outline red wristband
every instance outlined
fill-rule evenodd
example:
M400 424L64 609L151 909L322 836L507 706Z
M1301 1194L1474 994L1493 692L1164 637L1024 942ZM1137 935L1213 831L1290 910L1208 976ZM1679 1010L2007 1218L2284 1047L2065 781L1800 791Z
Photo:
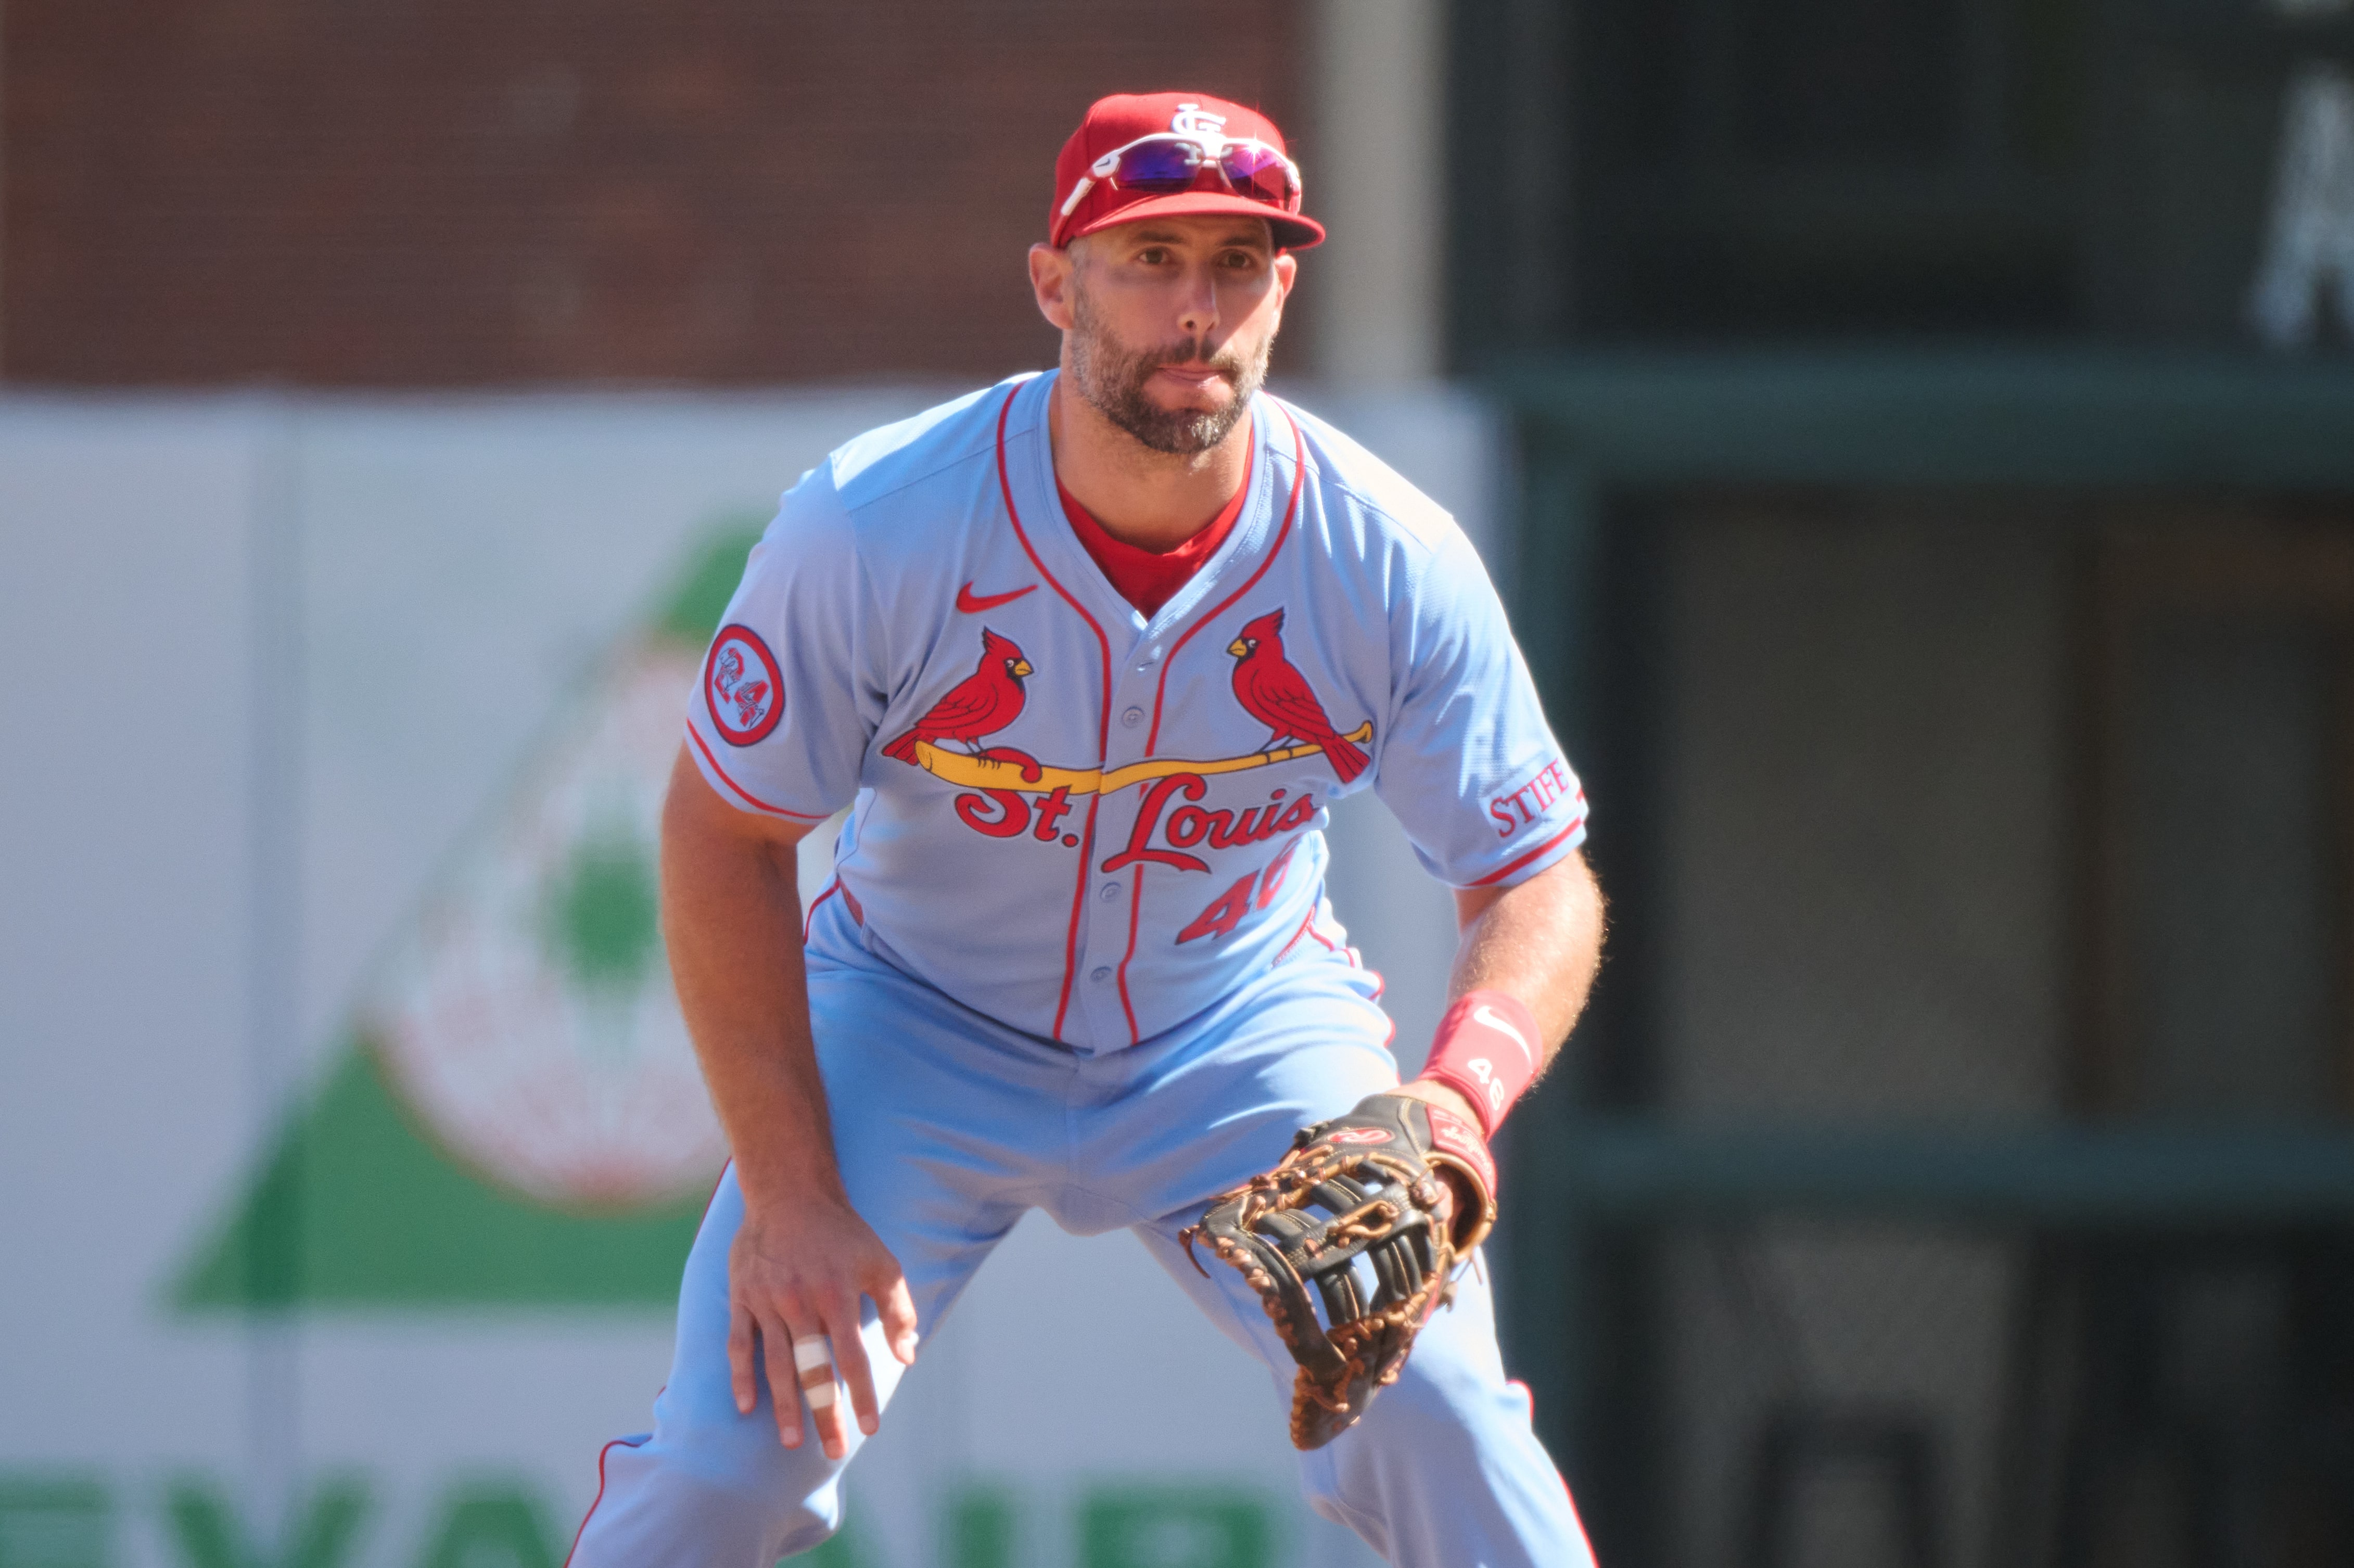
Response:
M1466 1096L1481 1117L1483 1133L1492 1138L1511 1105L1533 1082L1542 1061L1539 1031L1532 1012L1519 999L1498 990L1477 990L1458 997L1441 1020L1421 1077L1447 1085Z

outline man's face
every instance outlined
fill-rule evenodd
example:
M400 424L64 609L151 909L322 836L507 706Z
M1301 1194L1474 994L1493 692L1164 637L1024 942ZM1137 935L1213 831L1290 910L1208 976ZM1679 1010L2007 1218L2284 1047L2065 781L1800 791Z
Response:
M1266 221L1255 217L1217 215L1151 219L1099 231L1060 253L1066 275L1039 278L1041 305L1065 332L1071 388L1104 417L1153 450L1178 455L1197 454L1219 444L1241 418L1264 378L1296 262L1275 252Z

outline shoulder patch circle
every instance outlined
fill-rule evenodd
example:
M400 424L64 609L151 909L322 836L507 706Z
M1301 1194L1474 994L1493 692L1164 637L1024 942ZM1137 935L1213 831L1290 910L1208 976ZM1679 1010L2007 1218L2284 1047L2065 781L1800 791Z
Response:
M712 641L704 670L704 694L711 717L721 736L731 745L747 747L765 738L775 729L782 715L784 704L779 669L769 650L757 633L738 623L724 626Z

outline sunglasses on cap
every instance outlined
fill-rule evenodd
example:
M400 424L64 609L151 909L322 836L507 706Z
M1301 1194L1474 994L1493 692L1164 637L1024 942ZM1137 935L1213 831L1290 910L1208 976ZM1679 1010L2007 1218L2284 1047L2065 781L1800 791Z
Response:
M1143 136L1100 156L1076 183L1060 210L1059 218L1067 220L1094 185L1101 181L1118 188L1152 195L1178 194L1193 189L1205 168L1214 169L1233 194L1290 212L1298 209L1302 189L1299 167L1279 150L1256 138L1221 139L1214 146L1193 137L1164 132Z

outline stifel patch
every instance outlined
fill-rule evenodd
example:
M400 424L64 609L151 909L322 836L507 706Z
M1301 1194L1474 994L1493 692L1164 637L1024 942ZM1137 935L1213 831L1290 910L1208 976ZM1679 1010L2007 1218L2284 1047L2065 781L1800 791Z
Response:
M1507 838L1516 832L1539 821L1552 803L1575 788L1564 760L1557 755L1524 783L1490 800L1487 804L1488 814L1499 823L1498 836Z

